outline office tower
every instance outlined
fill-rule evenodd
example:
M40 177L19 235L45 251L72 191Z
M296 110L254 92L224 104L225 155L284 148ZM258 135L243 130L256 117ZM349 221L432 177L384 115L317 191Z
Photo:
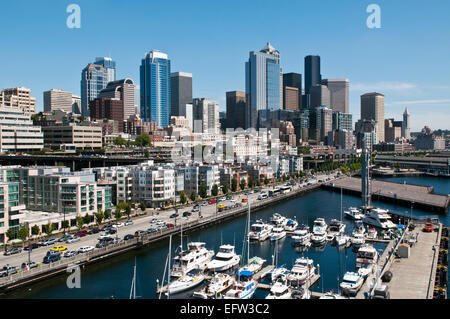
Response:
M403 127L403 122L401 121L396 121L393 119L385 119L385 125L384 129L385 135L385 142L394 142L402 137Z
M410 119L409 121L410 115L406 107L405 110L403 114L402 129L402 134L401 134L403 138L407 139L407 140L411 138L410 131Z
M135 84L135 92L134 96L135 104L135 114L140 114L140 86Z
M302 107L302 75L297 73L284 73L283 76L283 108L289 110L300 110ZM293 92L296 87L298 95L297 100L297 104L294 104L293 100L294 98ZM286 105L288 102L288 106Z
M129 78L125 78L125 79L109 82L105 89L101 90L98 96L100 98L113 98L121 100L123 105L123 120L127 120L131 116L135 114L135 88L134 81Z
M124 101L119 98L99 97L90 102L90 114L91 120L99 120L108 119L113 120L118 122L118 127L120 132L123 132L124 128L123 124L125 119L124 114Z
M315 108L316 114L316 126L315 128L317 132L316 139L325 142L329 132L332 131L332 111L331 109L324 106L323 106Z
M246 123L245 128L253 127L255 128L260 124L267 120L269 111L281 109L282 101L281 69L280 64L280 53L275 48L268 43L260 52L251 51L249 55L249 60L245 63L246 85Z
M189 126L193 131L194 128L194 120L193 109L193 105L191 104L182 104L180 110L180 116L183 116L188 120Z
M142 120L147 122L151 121L157 123L157 125L163 128L167 127L169 125L171 113L171 98L170 75L170 61L167 54L157 50L152 50L151 52L147 53L144 59L142 59L140 69L140 85L141 107L140 113Z
M174 72L176 73L171 73L170 77L171 89L171 116L180 116L180 112L182 104L187 104L192 103L192 74L183 72Z
M0 105L4 104L3 105L11 107L17 107L21 109L27 115L36 113L36 98L31 95L31 90L27 88L23 87L17 87L15 88L7 88L3 90L0 94Z
M89 64L82 70L81 79L81 114L84 116L89 116L89 102L97 98L100 91L105 88L108 82L108 70L99 64Z
M105 68L107 75L107 82L111 82L116 80L116 62L114 61L109 57L97 57L94 63L94 64L101 65Z
M226 128L234 128L232 129L241 128L245 128L246 112L246 96L245 92L237 91L232 91L230 92L226 92Z
M320 85L315 85L311 87L310 94L310 108L314 108L322 106L326 106L326 107L330 108L330 92L327 86L318 84Z
M43 92L44 108L44 112L50 112L56 110L60 110L64 111L68 113L72 112L72 104L73 106L72 97L72 93L58 89L51 89L51 90Z
M374 92L372 93L368 93L361 96L361 119L366 120L374 120L376 123L376 143L379 143L385 141L384 126L384 95L379 93Z
M353 129L352 114L348 113L343 113L339 111L333 111L332 115L333 117L333 121L332 119L333 125L333 130L342 129L350 131L353 131Z
M81 97L76 95L72 95L72 113L77 114L81 114L81 108L82 110L81 103Z
M329 107L333 110L339 111L343 113L349 113L349 79L326 79L322 81L322 85L326 85L330 93L330 103Z
M375 120L369 120L359 119L355 124L356 146L358 149L362 149L365 143L371 150L373 145L377 143L377 124Z
M219 116L219 105L217 102L207 98L195 98L193 101L193 115L194 123L197 119L202 121L202 133L218 133L220 127ZM194 126L194 131L196 129Z
M305 80L305 92L306 94L310 94L311 87L316 85L320 85L321 84L320 61L320 56L313 56L309 55L304 58L304 64L305 72L304 70Z

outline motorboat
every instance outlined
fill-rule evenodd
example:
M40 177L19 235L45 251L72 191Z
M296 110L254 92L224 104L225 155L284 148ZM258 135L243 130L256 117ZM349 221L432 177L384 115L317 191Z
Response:
M339 294L335 293L331 291L324 293L321 297L320 295L319 299L347 299L346 297Z
M346 272L343 278L343 282L340 283L340 286L344 295L356 295L356 294L361 288L363 284L364 280L363 276L360 274L353 272Z
M207 264L207 269L214 272L218 272L227 270L234 267L239 264L240 260L240 256L235 253L235 247L231 245L223 245L219 247L219 250L214 259Z
M327 235L325 231L321 232L316 231L315 233L314 231L310 238L311 243L315 245L319 245L325 243L327 238L326 239L326 235Z
M292 290L292 299L310 299L311 297L311 292L307 289L300 287L296 287L296 288Z
M227 291L224 296L224 299L250 299L256 291L257 287L257 281L253 279L253 272L247 270L237 271L235 282L230 290Z
M390 211L378 208L373 208L367 213L362 220L364 223L383 229L392 229L397 227L397 225L391 221L391 216L387 213Z
M248 270L254 273L255 273L259 272L262 268L263 264L267 261L266 260L256 256L251 258L250 257L248 264L239 269L240 271L243 270Z
M350 241L351 240L350 236L343 234L342 234L335 236L334 241L334 243L338 246L347 246L347 245Z
M295 230L292 236L293 244L298 245L305 245L310 242L311 233L306 229L298 229L296 230Z
M291 232L296 230L298 226L298 222L294 219L288 219L285 226L284 227L285 230L287 231L291 231Z
M209 250L204 246L207 245L203 242L192 242L187 244L187 250L182 250L174 259L174 263L171 272L171 276L178 278L184 275L188 272L193 269L205 269L207 265L211 260L214 255L214 250Z
M348 210L344 211L344 215L349 218L355 220L360 220L364 217L364 213L359 209L354 207L350 207Z
M288 220L287 218L283 216L278 213L274 213L272 217L270 218L270 222L275 226L282 226L284 228Z
M356 260L356 268L360 274L362 274L364 278L371 272L373 271L374 267L376 267L378 261L379 255L376 249L370 244L363 244L358 250Z
M270 293L267 295L265 299L292 299L292 294L291 289L286 283L281 281L276 281L272 286L270 290Z
M284 279L289 272L289 271L285 266L284 264L277 267L270 270L270 271L265 274L265 277L268 277L271 282L274 282L281 278L282 279Z
M355 234L354 232L351 238L351 244L354 246L360 246L364 244L365 243L365 239L363 234L359 232L356 232Z
M361 233L359 234L365 235L366 231L365 227L364 226L362 221L356 221L355 224L354 229L353 227L352 235L356 233Z
M263 241L269 238L270 238L273 227L272 225L264 223L262 220L258 220L253 224L251 226L249 234L249 239L255 241Z
M218 273L213 276L208 285L199 291L194 292L193 297L201 299L215 299L221 297L224 292L231 287L234 283L234 279L231 275L223 273Z
M286 278L288 282L291 286L299 286L304 284L314 276L316 268L315 267L312 259L302 257L296 259L294 264L292 268Z
M203 282L205 278L200 269L192 269L186 274L182 276L176 280L170 283L168 287L168 293L170 294L174 294L187 290L191 289L197 286Z
M313 228L313 233L316 232L326 232L327 226L326 222L325 222L324 218L318 218L314 221Z
M377 239L378 234L375 228L369 228L366 236L367 239L371 239L372 240Z
M272 233L270 239L272 241L280 240L286 236L286 232L282 226L277 226L272 229Z
M345 232L346 226L342 221L336 219L332 219L328 228L327 233L327 239L328 241L332 241L334 238L336 236Z

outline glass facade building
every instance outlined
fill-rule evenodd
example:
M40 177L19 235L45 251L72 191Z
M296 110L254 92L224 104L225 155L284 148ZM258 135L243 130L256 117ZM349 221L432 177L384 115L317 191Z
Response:
M141 108L140 113L142 120L147 122L151 121L156 123L161 127L166 127L170 124L171 106L170 61L167 54L154 50L153 50L142 59L140 70L140 92Z

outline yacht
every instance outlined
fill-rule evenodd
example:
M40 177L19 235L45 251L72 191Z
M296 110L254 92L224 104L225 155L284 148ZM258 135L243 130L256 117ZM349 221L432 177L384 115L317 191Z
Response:
M391 221L391 217L388 213L388 210L386 210L378 208L372 208L368 213L362 220L364 223L383 229L390 229L395 228L398 226L396 224Z
M230 290L228 290L224 296L224 299L250 299L256 291L257 287L257 281L253 279L253 272L246 270L241 271L237 271L236 278L235 282Z
M218 272L227 270L239 264L240 260L240 256L235 253L235 247L231 245L223 245L219 247L219 250L214 259L207 264L207 268L211 271Z
M325 222L324 218L318 218L314 221L313 228L313 233L317 231L324 232L326 232L327 226L326 222Z
M362 275L354 272L346 272L343 278L343 282L339 283L344 295L355 295L359 291L362 286L364 279Z
M286 236L286 232L282 226L277 226L272 229L272 233L270 239L272 241L280 240Z
M270 222L275 226L283 226L287 223L287 219L283 216L278 213L274 213L272 217L270 218Z
M370 244L363 244L359 249L357 253L356 264L356 268L361 275L362 273L363 277L365 277L371 272L372 272L378 261L379 255L376 249Z
M309 299L311 298L311 294L309 290L310 289L305 289L301 287L296 287L295 290L292 291L292 298L295 299Z
M183 291L188 290L197 286L203 282L205 278L200 269L193 269L186 273L188 274L182 276L176 280L170 283L168 287L168 293L171 294L175 294Z
M291 288L285 283L280 281L276 281L271 287L269 295L267 295L265 299L292 299L292 295Z
M356 221L353 230L352 234L358 233L362 233L360 234L365 235L366 231L365 227L364 226L362 221Z
M334 241L334 243L338 246L347 246L351 239L348 235L342 234L335 236Z
M293 244L298 245L305 245L308 243L309 243L311 235L307 229L299 229L295 230L292 236Z
M272 230L273 226L269 224L264 223L262 220L258 220L258 221L251 225L251 228L249 234L249 238L250 240L259 241L263 241L269 238L271 235Z
M335 236L342 234L345 232L346 226L342 221L336 219L332 219L328 228L327 233L327 239L328 241L332 241L333 240Z
M363 245L365 243L365 239L363 234L359 232L354 232L351 238L351 243L352 245L357 247Z
M366 236L368 240L369 239L377 239L378 234L375 228L369 228Z
M194 292L193 296L196 298L205 299L209 299L218 298L222 296L222 294L234 284L234 279L231 275L223 273L218 273L213 276L208 285L199 291Z
M298 226L298 222L294 219L288 219L285 226L284 227L285 230L287 231L291 231L291 232L296 230Z
M350 207L349 210L345 211L344 212L345 216L351 219L356 220L361 220L364 216L360 209L354 207Z
M297 258L291 270L287 275L286 278L290 285L295 286L303 285L315 275L315 267L312 259L308 259L303 257Z
M347 299L347 298L339 294L333 293L335 292L329 291L331 292L327 292L322 295L319 299Z
M244 270L248 270L254 273L255 273L259 272L262 268L263 264L267 261L266 260L256 256L251 258L250 257L248 264L239 269L239 271Z
M205 243L201 242L192 242L187 244L187 250L182 250L179 255L174 258L174 262L171 273L171 276L178 278L184 275L188 272L193 269L205 269L207 265L211 260L214 255L214 251L205 248Z
M314 231L310 238L311 243L315 245L319 245L325 243L327 239L327 235L326 231Z
M284 264L275 268L274 268L268 272L267 272L265 276L266 276L272 281L270 282L274 282L281 278L283 281L289 272L289 271L285 266Z

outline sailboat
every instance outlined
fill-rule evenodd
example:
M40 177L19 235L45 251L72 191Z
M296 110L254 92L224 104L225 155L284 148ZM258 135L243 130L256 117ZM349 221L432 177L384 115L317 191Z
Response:
M350 236L344 234L345 229L345 225L343 222L343 215L342 196L342 187L341 190L341 216L340 221L341 225L344 225L343 229L339 233L334 236L334 243L338 246L347 246L347 245L350 241Z
M135 257L135 261L134 268L133 277L130 290L130 294L129 299L136 299L136 259Z
M274 254L272 257L272 265L277 266L273 268L265 274L265 277L267 277L273 282L277 281L280 278L284 280L289 271L285 266L287 266L285 264L278 266L277 267L278 261L278 243L276 243Z

